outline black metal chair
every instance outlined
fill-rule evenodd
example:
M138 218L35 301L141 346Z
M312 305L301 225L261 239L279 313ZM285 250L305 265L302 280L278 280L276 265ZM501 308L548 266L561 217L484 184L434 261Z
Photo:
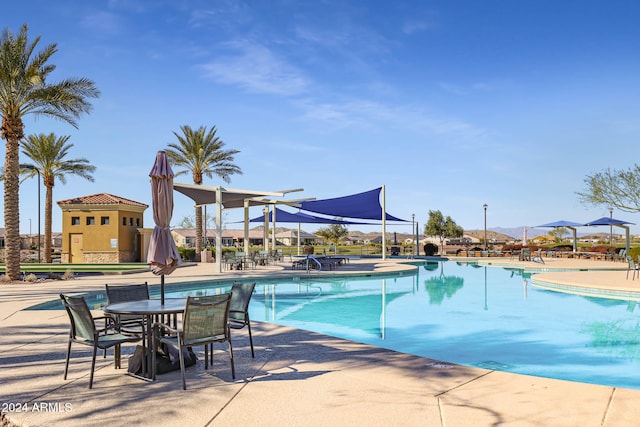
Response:
M181 329L176 329L161 323L154 323L154 348L163 343L178 350L183 384L183 389L186 390L184 350L189 347L204 345L205 349L205 369L208 369L209 358L208 353L208 348L211 343L211 360L213 356L213 342L228 342L229 353L231 364L232 376L235 380L235 371L232 345L228 320L231 295L227 294L195 297L188 297L187 300ZM156 351L152 351L152 366L154 370L153 376L155 379Z
M124 302L146 300L150 299L147 281L142 284L116 285L105 285L108 304L111 304ZM120 325L122 332L129 333L144 333L144 329L145 317L132 315L109 315L114 317L114 322Z
M80 296L67 296L60 293L60 297L70 319L70 328L64 375L64 379L67 380L68 369L72 343L76 343L89 346L93 348L89 388L92 389L97 349L107 349L115 346L114 355L114 363L116 368L121 368L121 358L120 345L126 343L133 343L141 340L142 336L125 334L120 332L118 323L113 322L113 318L104 316L100 317L93 317L84 297ZM109 323L102 329L97 329L95 321L105 319Z
M244 283L234 282L231 291L232 296L230 305L229 316L229 326L233 329L241 329L247 326L249 337L252 357L255 357L248 307L255 287L255 283Z

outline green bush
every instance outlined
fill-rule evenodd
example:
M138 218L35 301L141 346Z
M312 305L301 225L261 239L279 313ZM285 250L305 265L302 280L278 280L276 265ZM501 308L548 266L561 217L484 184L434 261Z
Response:
M188 248L180 247L179 246L178 251L182 259L188 261L195 261L196 257L195 259L196 253L195 248Z
M431 256L435 255L438 251L438 246L432 243L426 243L423 248L425 253L425 256Z

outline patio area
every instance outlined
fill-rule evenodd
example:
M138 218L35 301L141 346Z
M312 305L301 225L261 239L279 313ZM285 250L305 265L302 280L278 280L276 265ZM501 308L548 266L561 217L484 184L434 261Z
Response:
M104 359L98 356L93 389L88 390L90 348L74 348L67 382L62 379L68 330L68 319L65 311L22 311L28 306L58 298L58 293L78 293L104 289L104 283L116 284L148 282L155 286L160 280L149 272L123 275L95 276L66 281L0 285L0 384L0 402L5 413L4 425L39 426L149 425L160 426L258 425L265 426L298 425L390 425L477 426L513 425L524 426L630 426L638 424L640 391L525 376L450 364L446 362L413 356L300 330L259 322L252 322L256 357L252 359L246 329L233 331L236 380L232 379L224 346L216 347L213 366L205 371L202 356L196 366L187 369L188 390L183 391L179 371L161 375L156 382L141 381L113 368L113 352ZM537 278L567 285L640 292L640 280L625 280L626 268L622 263L571 259L548 259L547 268L586 268L598 266L601 271L557 272L542 273ZM301 275L288 267L212 273L210 263L180 268L166 278L167 283L212 278L247 279L254 275L277 274ZM405 259L383 260L354 260L325 274L398 271L415 268L401 263ZM491 257L481 262L496 262ZM502 260L518 265L517 260Z

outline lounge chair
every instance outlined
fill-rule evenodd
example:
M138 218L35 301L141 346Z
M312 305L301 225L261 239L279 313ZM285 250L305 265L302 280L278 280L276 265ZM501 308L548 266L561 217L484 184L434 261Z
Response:
M92 389L95 368L96 354L98 349L107 349L115 346L114 357L114 363L116 368L121 368L121 358L120 345L126 343L133 343L141 340L142 336L126 334L120 332L121 327L117 323L113 322L113 318L105 316L99 317L93 317L83 296L67 296L60 293L60 297L70 320L70 328L64 375L64 379L67 379L72 342L92 347L93 348L89 388ZM96 329L96 320L105 320L109 324L102 329Z
M531 261L544 264L544 261L542 257L542 249L538 249L537 254L532 257L531 256Z
M228 324L231 294L216 295L187 298L182 325L182 329L176 329L162 323L154 323L154 349L158 345L163 343L178 350L182 377L183 389L186 390L184 351L185 348L203 345L205 349L205 369L208 369L209 359L208 351L209 345L218 342L228 342L228 348L231 365L232 376L235 380L235 372L229 322ZM154 350L152 360L152 367L156 366L156 353ZM211 362L213 358L213 349L212 347ZM160 335L164 332L168 335ZM153 375L155 379L155 368Z

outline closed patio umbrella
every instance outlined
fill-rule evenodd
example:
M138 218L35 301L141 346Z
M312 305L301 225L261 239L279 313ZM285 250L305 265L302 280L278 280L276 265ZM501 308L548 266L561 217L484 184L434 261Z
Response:
M150 174L151 180L153 213L155 225L150 241L147 260L153 273L161 276L161 303L164 304L164 275L170 274L177 268L181 261L179 253L171 234L169 227L173 211L173 179L174 175L165 152L159 150Z

